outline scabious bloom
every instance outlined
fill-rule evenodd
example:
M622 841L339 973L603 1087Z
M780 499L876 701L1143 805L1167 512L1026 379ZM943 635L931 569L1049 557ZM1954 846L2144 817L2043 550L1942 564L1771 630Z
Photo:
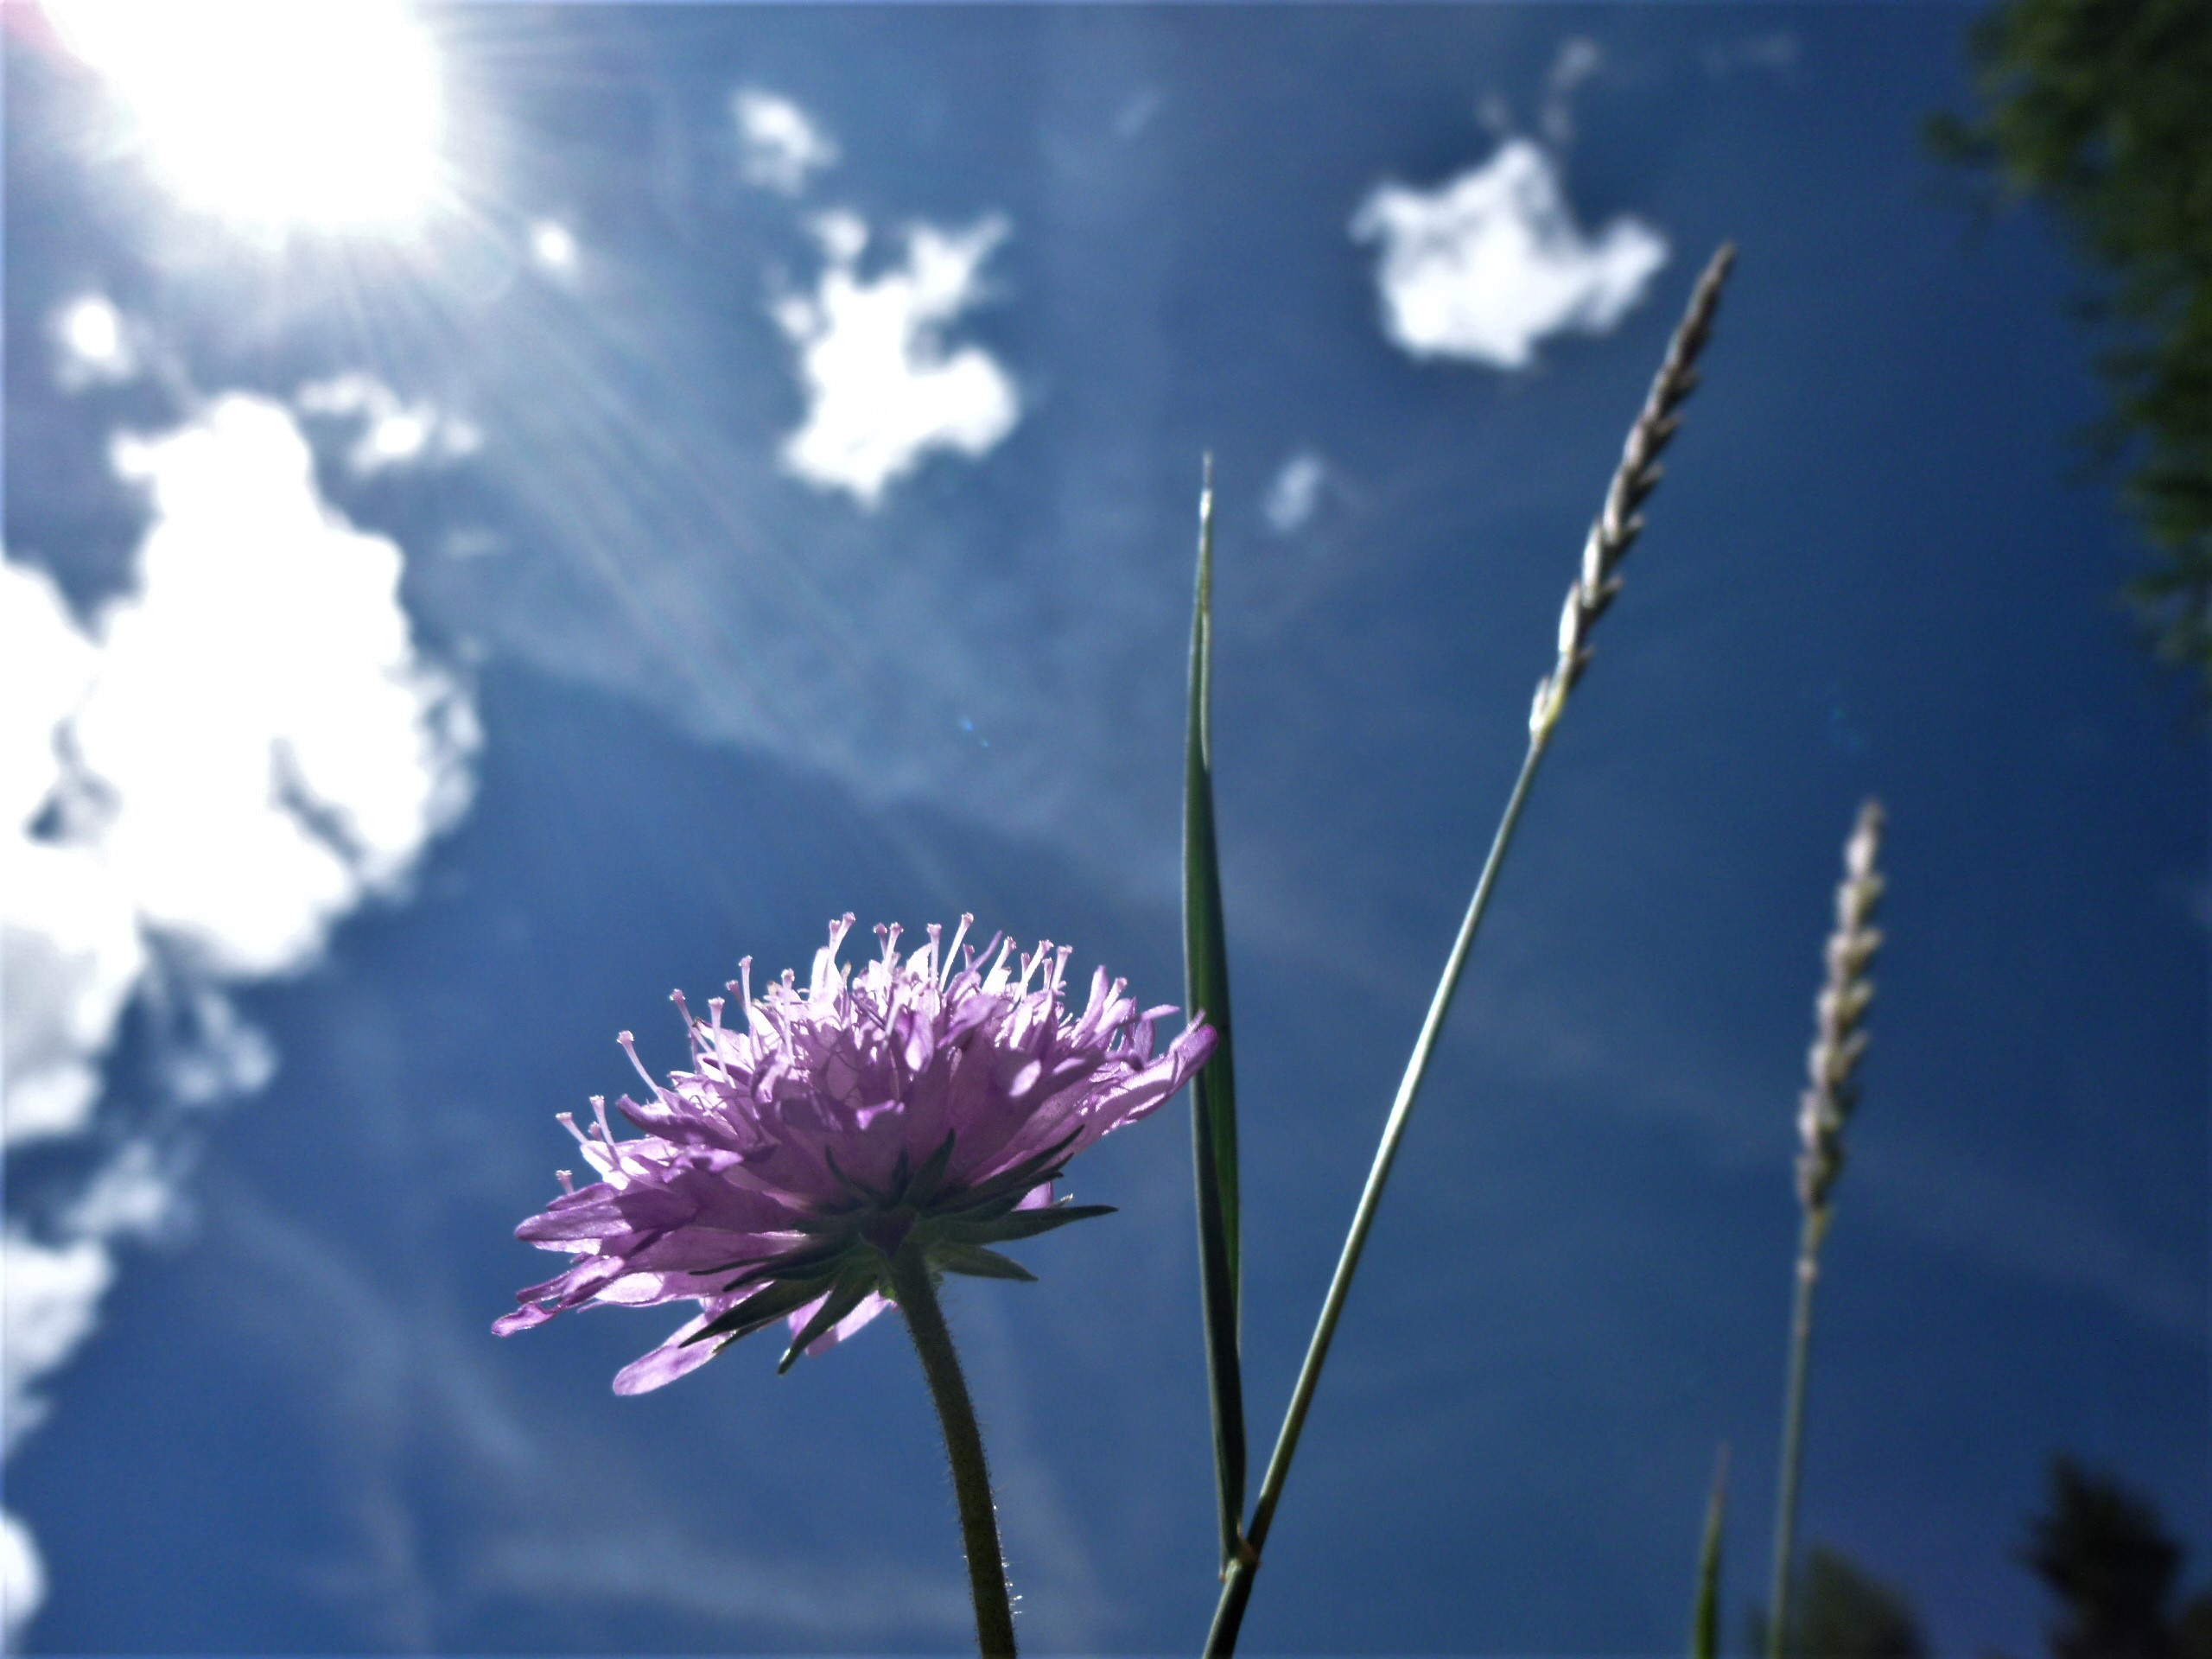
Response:
M1077 1152L1166 1103L1211 1054L1215 1033L1198 1019L1155 1057L1153 1027L1173 1006L1140 1011L1100 967L1079 1016L1062 1003L1068 948L963 947L969 916L946 947L932 924L926 945L901 960L899 927L876 927L881 955L856 971L836 960L853 917L835 923L804 989L788 970L756 999L747 958L734 992L742 1023L725 1025L722 997L699 1020L676 993L690 1037L692 1066L658 1084L638 1059L630 1033L619 1038L651 1093L616 1106L643 1135L616 1140L600 1096L588 1131L560 1115L601 1180L580 1189L561 1171L562 1195L517 1229L518 1237L575 1258L558 1276L518 1293L520 1306L493 1326L505 1336L587 1303L641 1306L693 1300L700 1313L615 1377L617 1393L642 1393L672 1382L749 1332L787 1319L795 1334L782 1365L851 1334L888 1306L889 1259L900 1250L918 1250L934 1270L1028 1280L1027 1269L988 1247L1107 1211L1052 1200L1052 1183Z

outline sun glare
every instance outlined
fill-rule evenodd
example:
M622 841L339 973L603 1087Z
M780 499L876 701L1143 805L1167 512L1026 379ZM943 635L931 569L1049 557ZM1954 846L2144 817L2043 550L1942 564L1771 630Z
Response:
M118 365L128 354L122 321L114 305L103 296L87 296L72 302L60 315L59 328L62 342L73 357L91 367L105 370Z
M106 79L149 164L184 202L278 238L295 228L403 231L420 220L437 187L443 115L437 56L429 35L402 0L43 0L44 9L68 49Z

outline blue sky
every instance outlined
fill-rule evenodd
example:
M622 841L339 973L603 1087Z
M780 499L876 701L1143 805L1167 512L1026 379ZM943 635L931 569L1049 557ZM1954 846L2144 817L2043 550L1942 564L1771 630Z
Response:
M2069 1450L2124 1473L2212 1567L2207 1503L2207 773L2202 741L2109 600L2139 552L2070 435L2099 409L2069 309L2081 278L2032 214L1975 227L1923 155L1918 124L1961 92L1952 8L768 9L365 6L336 47L269 20L118 48L69 10L10 9L7 214L8 1414L12 1614L32 1650L244 1652L955 1650L967 1617L933 1426L893 1324L780 1379L747 1349L648 1399L615 1400L611 1373L675 1322L656 1312L570 1320L496 1343L486 1327L543 1259L511 1237L568 1145L550 1116L629 1077L613 1033L634 1027L652 1063L680 1058L664 998L721 983L741 956L803 965L825 921L950 918L1068 941L1166 1001L1180 982L1175 917L1183 661L1198 455L1221 479L1215 735L1244 1105L1248 1379L1255 1440L1269 1438L1404 1055L1518 755L1554 613L1622 439L1696 269L1724 236L1743 251L1688 417L1574 696L1440 1052L1269 1546L1251 1650L1658 1653L1679 1650L1703 1490L1716 1444L1732 1448L1731 1603L1762 1584L1795 1205L1792 1119L1840 849L1859 799L1891 809L1891 876L1866 1092L1824 1276L1803 1534L1844 1548L1915 1597L1940 1651L2037 1647L2041 1608L2011 1553L2048 1458ZM1045 1650L1185 1650L1211 1605L1211 1491L1180 1106L1090 1154L1075 1191L1122 1213L1027 1247L1038 1286L963 1285L952 1303L1001 1476L1001 1510L1029 1644Z

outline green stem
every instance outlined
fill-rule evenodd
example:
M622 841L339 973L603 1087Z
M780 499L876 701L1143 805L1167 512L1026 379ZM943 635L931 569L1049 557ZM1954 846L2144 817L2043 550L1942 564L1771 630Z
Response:
M1414 1103L1532 782L1548 741L1550 724L1537 726L1404 1073L1301 1366L1245 1533L1245 1546L1228 1571L1205 1650L1208 1659L1224 1659L1233 1652L1260 1558L1346 1298Z
M979 1650L985 1659L1013 1659L1016 1650L1006 1576L983 1446L973 1408L928 1264L918 1250L903 1248L890 1258L889 1274L895 1298L908 1325L940 1420L955 1488L976 1623Z
M1787 1626L1799 1492L1802 1438L1815 1289L1818 1274L1818 1255L1828 1214L1824 1206L1807 1211L1797 1260L1779 1471L1773 1564L1766 1643L1768 1659L1783 1659L1788 1643Z

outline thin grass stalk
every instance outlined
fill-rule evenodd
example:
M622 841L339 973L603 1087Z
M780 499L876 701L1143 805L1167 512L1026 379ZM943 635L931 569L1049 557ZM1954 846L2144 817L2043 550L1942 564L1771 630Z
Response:
M1694 363L1707 339L1722 284L1734 259L1733 245L1723 245L1700 277L1649 395L1631 429L1601 510L1586 540L1582 566L1562 608L1556 666L1539 684L1530 712L1529 747L1396 1093L1300 1369L1244 1535L1245 1546L1230 1567L1204 1652L1211 1659L1233 1653L1264 1546L1346 1298L1441 1030L1533 782L1569 693L1590 660L1586 632L1619 590L1617 568L1643 525L1637 509L1660 480L1658 457L1679 427L1679 409L1696 384Z
M1719 1659L1719 1645L1723 1543L1726 1514L1728 1452L1725 1444L1719 1452L1702 1532L1690 1642L1690 1659Z
M1809 1363L1815 1288L1818 1274L1818 1254L1826 1212L1806 1214L1796 1262L1778 1480L1774 1549L1766 1638L1768 1659L1781 1659L1788 1646L1787 1633L1801 1477L1803 1422Z
M1767 1659L1783 1659L1787 1649L1815 1290L1820 1254L1832 1217L1831 1194L1846 1158L1842 1134L1858 1100L1856 1072L1868 1040L1862 1025L1874 992L1866 973L1881 943L1881 934L1870 925L1885 883L1876 868L1884 817L1878 804L1870 799L1862 805L1845 851L1846 874L1836 893L1836 922L1825 949L1826 976L1816 1002L1816 1036L1808 1053L1808 1084L1801 1096L1796 1186L1803 1217L1797 1255L1778 1471L1773 1558L1766 1639Z
M1209 455L1204 467L1191 655L1185 799L1183 897L1186 1005L1194 1018L1202 1012L1217 1036L1216 1046L1192 1084L1194 1178L1200 1249L1201 1288L1214 1451L1222 1571L1242 1552L1248 1451L1241 1374L1241 1233L1237 1134L1228 970L1211 785L1210 724L1211 672L1212 468Z

